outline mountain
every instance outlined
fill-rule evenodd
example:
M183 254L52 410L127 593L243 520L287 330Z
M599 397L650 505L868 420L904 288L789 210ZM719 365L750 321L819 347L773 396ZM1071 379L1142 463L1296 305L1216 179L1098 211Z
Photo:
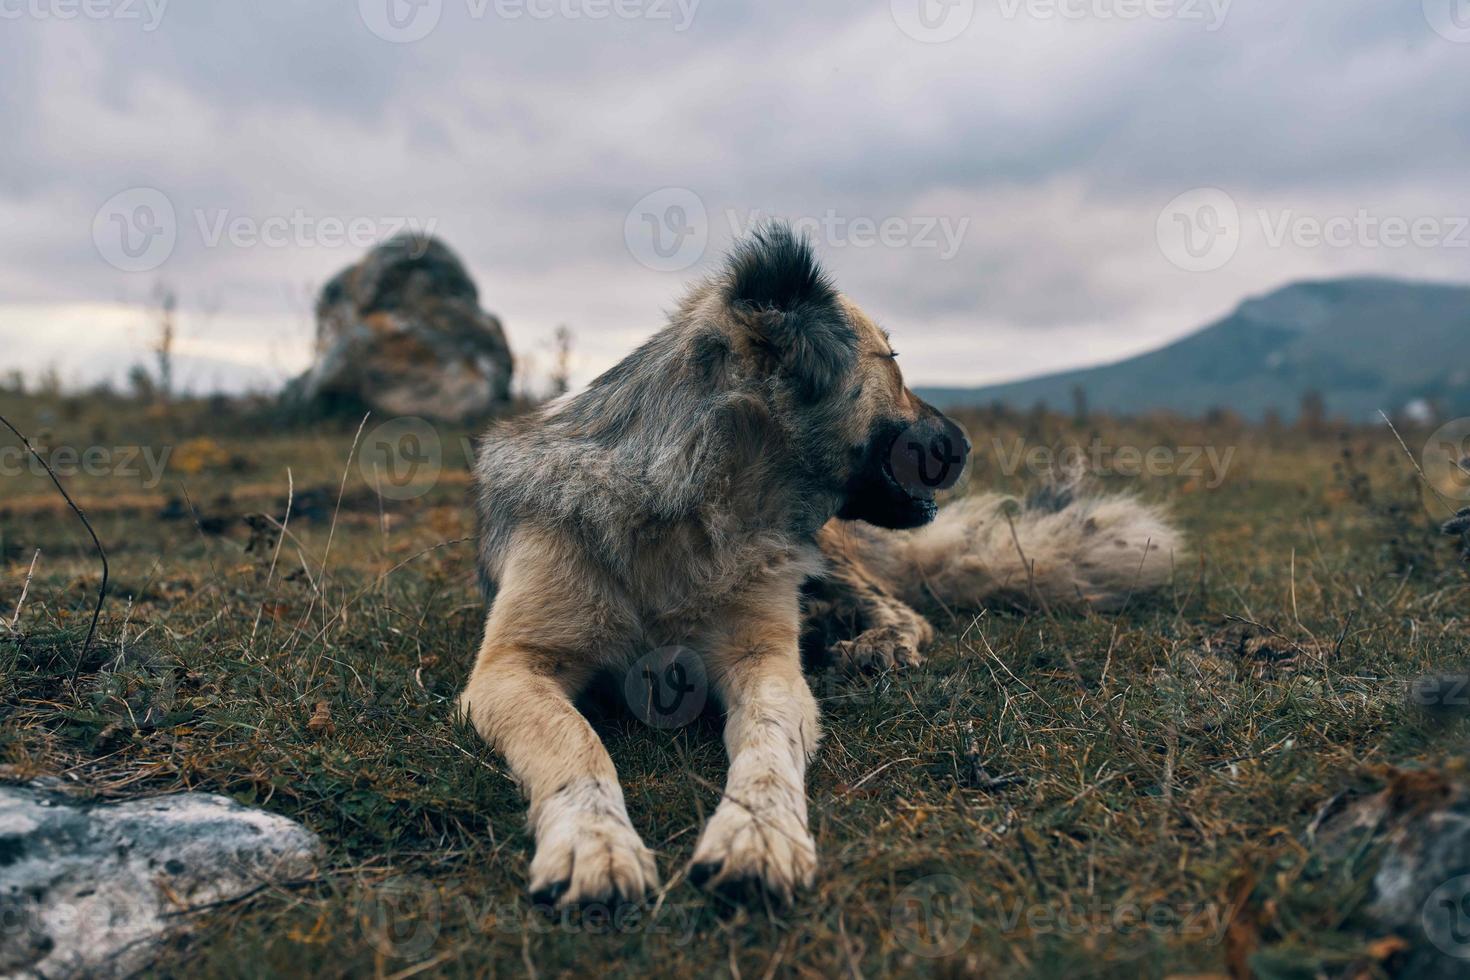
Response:
M1354 278L1300 283L1245 302L1228 317L1159 350L1109 365L981 388L921 388L919 393L941 407L1000 403L1026 409L1041 401L1056 409L1069 409L1080 387L1091 409L1127 415L1161 408L1193 416L1220 406L1257 421L1273 408L1289 419L1296 415L1305 392L1321 392L1329 414L1359 421L1377 417L1378 409L1396 413L1417 402L1429 402L1444 416L1470 414L1470 287L1370 278Z

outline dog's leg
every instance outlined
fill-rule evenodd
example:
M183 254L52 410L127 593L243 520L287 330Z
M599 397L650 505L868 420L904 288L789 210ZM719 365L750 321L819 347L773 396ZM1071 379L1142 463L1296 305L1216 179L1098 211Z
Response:
M613 764L599 737L571 701L573 686L536 668L536 657L514 648L496 647L487 641L460 702L463 711L486 741L504 756L530 802L529 820L538 846L531 864L529 889L534 901L563 905L640 899L659 883L654 858L631 825Z
M933 628L926 618L894 595L862 559L858 542L843 522L834 521L823 527L817 539L827 563L827 570L820 584L823 615L837 619L827 631L847 638L830 643L829 652L837 664L854 673L913 667L923 663L922 649L933 640Z
M817 705L802 673L798 645L799 614L795 585L769 593L717 617L725 632L712 638L708 651L711 681L726 707L725 741L730 763L724 795L700 837L692 862L691 879L715 888L742 891L750 885L789 903L796 889L811 886L816 868L815 844L809 831L805 785L806 765L820 738Z

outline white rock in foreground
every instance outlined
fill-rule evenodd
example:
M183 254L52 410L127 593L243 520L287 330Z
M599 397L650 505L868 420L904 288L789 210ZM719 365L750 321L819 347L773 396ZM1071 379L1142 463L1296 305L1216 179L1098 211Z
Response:
M147 965L163 939L187 926L190 911L241 896L268 883L311 876L323 854L322 844L314 834L289 819L245 807L220 796L190 793L112 804L81 803L26 787L0 786L0 976L49 978L126 976Z

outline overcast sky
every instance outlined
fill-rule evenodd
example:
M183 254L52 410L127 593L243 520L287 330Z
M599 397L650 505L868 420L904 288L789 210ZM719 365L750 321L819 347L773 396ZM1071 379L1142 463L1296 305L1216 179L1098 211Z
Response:
M519 354L537 354L559 323L576 332L578 380L588 380L657 328L687 282L717 262L731 239L761 215L803 220L842 287L890 329L911 382L975 384L1116 359L1181 336L1253 295L1298 278L1370 273L1470 281L1470 0L761 0L252 0L0 0L0 350L0 367L58 368L71 383L120 374L146 349L149 298L162 283L180 294L181 378L196 389L270 385L304 367L310 352L312 291L377 238L403 227L430 228L461 254Z

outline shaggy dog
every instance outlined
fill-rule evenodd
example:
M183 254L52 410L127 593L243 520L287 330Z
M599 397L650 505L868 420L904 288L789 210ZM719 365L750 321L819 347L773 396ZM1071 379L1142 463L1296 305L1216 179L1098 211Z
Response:
M654 650L692 650L711 694L723 706L729 766L724 794L696 844L690 878L708 886L749 890L785 900L813 882L817 853L808 826L804 771L820 737L817 708L802 672L803 586L808 586L807 631L853 667L913 664L933 631L917 609L934 603L968 605L1006 592L1108 605L1166 578L1177 536L1158 515L1128 500L1054 499L1011 515L998 497L968 498L939 511L934 492L954 484L970 447L957 426L906 388L886 334L828 281L807 243L775 225L738 246L721 273L694 287L660 333L577 395L491 429L476 459L480 573L490 605L483 640L459 707L485 740L504 756L528 798L536 846L529 882L535 900L563 905L640 899L658 885L656 861L631 824L611 758L573 700L600 673L624 671Z

